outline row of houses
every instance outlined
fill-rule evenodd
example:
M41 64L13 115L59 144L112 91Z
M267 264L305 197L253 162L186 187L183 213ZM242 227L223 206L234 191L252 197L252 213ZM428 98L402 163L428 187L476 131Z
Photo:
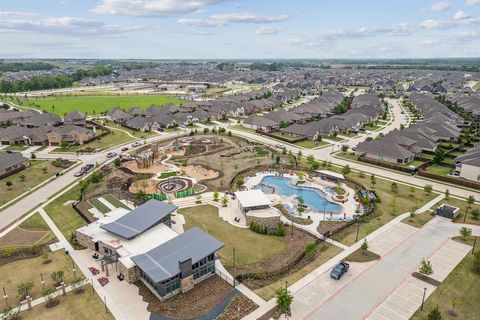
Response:
M71 112L64 117L49 113L39 113L35 111L22 111L0 110L0 124L4 127L0 127L0 144L5 145L12 145L19 144L37 146L47 145L54 146L58 146L65 142L79 144L84 144L96 137L95 128L91 129L86 127L86 118L83 113L76 111Z
M383 104L376 93L367 93L355 97L352 102L349 110L340 115L328 116L333 114L333 108L337 105L332 103L330 111L324 112L325 104L320 104L318 109L323 111L321 111L319 120L314 120L304 124L300 123L295 123L283 128L278 129L285 134L294 137L305 137L310 140L317 140L322 137L325 137L341 133L358 132L364 125L377 119L383 111ZM305 111L305 107L301 106L296 109L291 111L295 112L299 110ZM314 114L314 109L312 106L310 114Z
M461 129L459 125L463 124L463 119L427 94L412 94L410 98L411 103L422 112L424 120L417 122L414 126L401 130L395 130L380 138L375 140L359 143L356 148L356 155L371 159L402 165L410 163L415 157L423 152L434 152L440 142L455 142L461 134Z

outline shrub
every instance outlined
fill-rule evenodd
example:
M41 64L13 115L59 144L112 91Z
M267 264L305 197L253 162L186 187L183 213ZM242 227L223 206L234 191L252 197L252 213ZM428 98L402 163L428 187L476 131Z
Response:
M281 287L276 290L275 296L276 294L276 302L282 313L286 313L289 314L290 312L291 303L293 302L293 298L292 294L288 291L288 289L284 287Z
M360 249L364 252L368 250L369 246L366 237L360 247Z
M308 257L313 258L315 257L317 248L317 244L315 241L311 241L305 244L305 246L304 251L305 249L305 253Z
M436 306L432 308L427 316L427 320L441 320L443 319L440 311L438 305L436 305Z
M420 273L424 275L432 275L433 273L433 269L432 265L430 261L426 261L425 259L422 259L419 269L419 273Z

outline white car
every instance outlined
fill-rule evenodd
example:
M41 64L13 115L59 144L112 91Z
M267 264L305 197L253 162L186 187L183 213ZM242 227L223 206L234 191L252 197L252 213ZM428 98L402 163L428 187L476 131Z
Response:
M286 146L282 144L277 144L276 147L282 149L286 148Z
M113 158L117 156L117 153L115 152L110 152L108 153L107 154L107 158Z
M134 142L132 145L132 147L136 147L141 146L141 143L137 141L138 142Z

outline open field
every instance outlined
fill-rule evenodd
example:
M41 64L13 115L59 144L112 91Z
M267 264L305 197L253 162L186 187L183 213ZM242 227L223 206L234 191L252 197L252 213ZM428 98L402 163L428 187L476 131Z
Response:
M236 266L241 266L266 259L281 251L284 247L284 242L282 237L263 235L254 232L249 229L244 229L236 227L222 220L218 215L218 208L210 205L199 206L179 209L178 213L184 215L186 222L183 229L187 230L196 226L203 230L226 245L219 251L219 255L225 266L233 266L233 248L235 248L236 262Z
M347 175L349 179L361 184L371 189L373 186L381 201L376 204L376 208L373 214L369 216L368 221L360 224L359 239L361 239L385 224L400 214L407 212L414 208L418 208L429 201L436 197L435 193L427 194L422 190L415 188L413 194L410 187L398 183L398 192L394 193L390 190L392 182L377 177L375 178L376 184L372 186L370 175L352 172ZM351 226L332 237L346 245L351 245L355 242L356 234L356 226ZM341 169L334 167L329 169L340 173Z
M45 210L50 217L58 227L62 233L67 239L71 238L72 233L75 233L76 229L87 224L72 207L71 205L64 205L67 201L72 200L78 200L80 196L80 188L77 184L76 186L53 201L45 207Z
M59 115L64 115L64 114L74 110L79 110L89 115L100 114L110 110L114 107L118 106L122 108L129 108L134 106L144 108L146 108L153 104L158 106L162 106L166 104L175 104L180 105L182 101L173 97L164 95L134 95L122 96L108 95L100 96L80 96L58 97L51 97L35 99L31 99L23 102L23 106L39 106L39 109L58 114Z
M0 187L0 206L6 203L46 180L54 176L58 172L65 170L62 168L53 166L51 161L35 160L30 160L30 166L26 169L0 180L2 187ZM11 181L13 184L10 188L5 185L7 181Z
M57 239L39 213L36 213L5 235L0 238L0 248L7 247L19 248L24 247L38 246L52 242Z
M476 319L480 313L480 306L477 298L480 291L480 275L473 273L473 255L467 254L464 258L425 302L424 311L417 310L411 319L414 320L427 319L427 315L434 306L438 306L441 313L444 319ZM452 302L455 301L455 309L456 317L450 315L448 312L452 310Z
M10 298L10 302L19 301L19 296L17 292L17 285L31 281L35 285L31 292L32 299L40 298L42 289L40 273L42 272L46 288L54 286L54 282L50 275L54 272L60 270L64 271L65 281L67 284L74 279L72 270L74 263L70 256L65 254L64 250L59 250L54 252L49 252L46 260L44 256L19 260L5 264L0 265L0 287L5 287L6 291ZM46 264L43 262L48 259L52 261ZM3 311L4 303L3 298L1 304ZM77 271L77 277L81 273Z
M84 285L85 291L80 294L73 292L69 292L66 296L62 296L58 298L60 302L55 308L46 308L45 303L35 307L30 311L26 311L21 313L22 320L40 320L63 319L78 319L101 320L114 320L114 318L109 311L106 311L104 303L101 299L92 289L91 285Z

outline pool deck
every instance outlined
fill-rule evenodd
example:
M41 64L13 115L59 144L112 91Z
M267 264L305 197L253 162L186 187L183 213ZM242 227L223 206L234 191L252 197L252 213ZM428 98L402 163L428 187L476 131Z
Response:
M333 200L329 192L324 191L324 188L330 188L334 186L332 184L314 177L312 181L307 181L304 186L297 186L300 188L304 187L306 188L314 188L320 190L325 195L327 200L333 203L338 204L342 207L342 212L333 215L328 213L324 216L323 212L309 211L304 212L303 215L309 215L313 217L315 228L318 223L323 220L325 216L325 220L349 219L354 215L358 205L354 198L355 191L344 184L341 185L349 194L346 202L340 203ZM281 176L276 171L270 171L266 172L260 172L253 176L248 177L245 182L244 185L247 190L252 189L261 183L262 180L267 176L276 176L291 179L292 183L296 182L298 178L296 174L284 174ZM282 200L277 202L280 203L292 202L292 196L281 196Z

